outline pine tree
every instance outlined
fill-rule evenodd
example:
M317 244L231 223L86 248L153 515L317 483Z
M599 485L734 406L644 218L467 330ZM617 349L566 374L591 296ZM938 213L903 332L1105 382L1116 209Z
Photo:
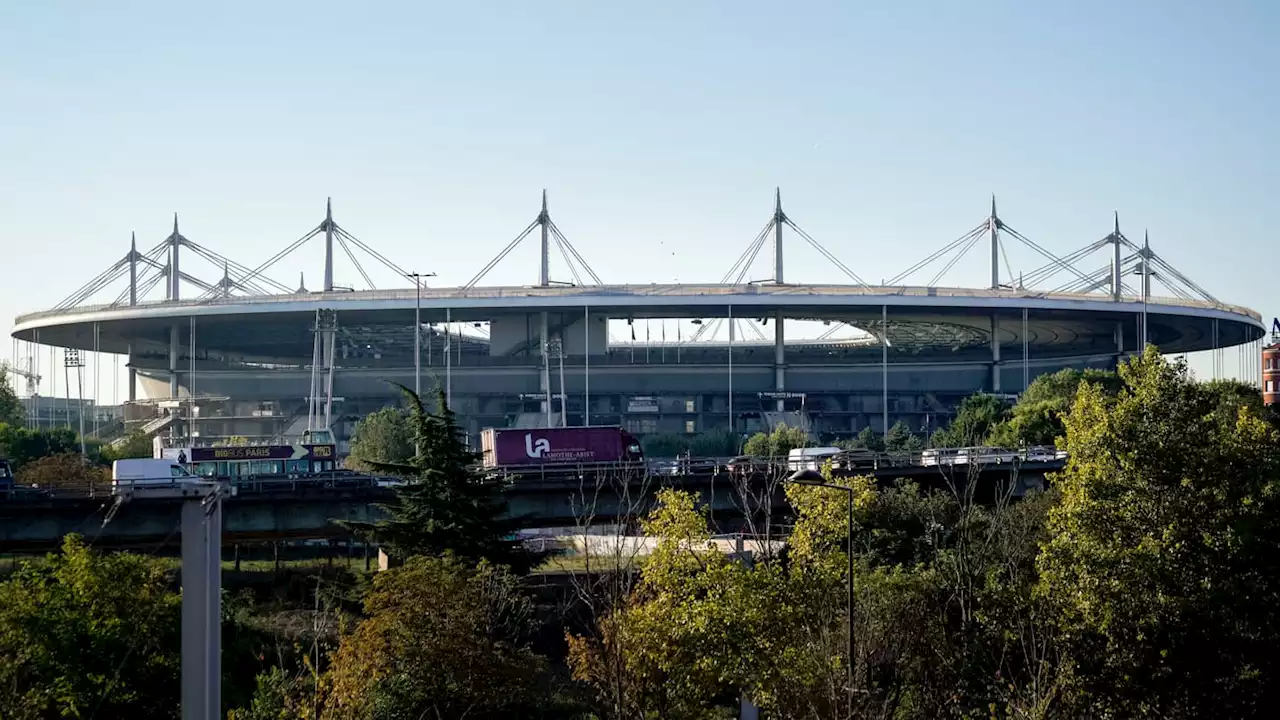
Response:
M408 400L410 425L417 451L407 465L364 460L372 471L400 477L406 483L395 488L396 501L382 506L389 518L372 523L344 523L347 527L388 548L399 559L423 554L433 556L449 552L471 561L486 560L511 567L517 573L525 573L541 558L526 551L514 536L519 519L506 517L505 481L477 471L478 455L468 449L442 391L437 396L437 413L428 413L418 395L399 385Z

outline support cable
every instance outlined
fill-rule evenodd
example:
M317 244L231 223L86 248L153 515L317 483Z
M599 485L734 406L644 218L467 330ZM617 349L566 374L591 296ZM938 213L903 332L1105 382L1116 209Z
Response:
M471 289L481 280L517 246L531 233L534 228L538 226L539 222L536 218L519 234L496 256L489 261L473 278L460 288L461 292Z
M1083 274L1072 265L1064 262L1063 260L1020 233L1015 229L1009 226L1002 221L998 221L998 225L999 229L1009 232L1013 237L1053 262L1057 263L1064 268L1074 273L1081 279L1085 279Z
M583 285L581 278L565 247L565 243L561 241L560 236L553 232L552 237L556 245L570 272L574 278L575 284L579 286Z
M835 256L827 250L824 246L794 223L790 218L783 216L783 222L804 239L820 253L859 285L863 287L869 287L867 283L864 281Z
M398 274L399 277L404 277L410 274L409 272L386 257L348 232L343 228L335 223L334 228L335 232L349 241L383 264L387 268Z
M1084 281L1072 279L1054 288L1050 292L1054 293L1065 292L1073 293L1080 292L1088 292L1088 289L1093 283L1108 279L1110 275L1111 269L1108 265L1094 270L1087 275Z
M376 286L356 258L352 252L346 241L339 233L336 238L340 247L358 271L370 289L376 289Z
M775 220L771 218L721 279L720 284L728 284L735 278L741 278L754 261L767 237L775 225Z
M1155 261L1167 274L1171 275L1182 283L1189 289L1202 296L1202 298L1211 302L1216 303L1220 302L1215 297L1179 271L1152 250L1150 253L1150 259ZM1168 285L1167 280L1164 284Z
M250 268L195 243L188 241L183 244L214 265L221 266L232 280L234 285L246 291L263 295L271 295L271 292L254 280L245 280L241 278L253 272ZM291 289L266 276L258 278L282 293L292 293Z
M987 224L983 223L974 228L904 271L884 282L886 286L895 286L908 278L916 272L969 241L975 234L979 234L987 228Z
M285 257L289 255L318 234L322 232L323 224L313 229L257 267L241 280L241 282L246 282L254 280L262 275L263 272Z
M233 270L240 275L247 275L254 271L249 267L189 240L184 240L183 244L209 260L212 264ZM260 279L283 293L291 293L292 289L283 284L265 276ZM256 286L257 282L247 281ZM270 294L264 291L264 294Z
M147 291L154 287L159 280L167 276L168 266L158 262L158 257L164 254L163 248L156 248L150 253L153 257L139 253L137 260L145 266L143 275L136 280L138 289L135 295L138 300L143 299ZM111 304L112 307L120 306L128 301L130 294L130 289L127 284ZM154 270L154 274L147 273L147 268Z
M602 285L604 284L589 264L569 241L555 224L554 222L548 219L548 226L551 231L568 250L577 261L582 268L592 279L596 285Z
M729 284L738 285L742 283L771 232L775 227L775 219L771 218L760 232L722 279L720 284ZM704 322L690 339L691 343L696 342L705 335L713 337L722 323L722 318L716 318L708 322Z
M131 253L126 253L126 255L85 285L54 307L54 309L67 309L79 305L122 276L127 272ZM138 253L139 259L154 255L163 253L168 246L167 242L162 242L145 253Z
M1010 264L1006 249L1005 243L1001 240L998 239L998 243L999 250L1003 258L1009 278L1009 283L1012 288L1015 281L1014 279L1015 275Z
M982 236L981 234L975 234L964 247L947 262L944 266L930 281L928 287L936 287L939 281L975 246Z
M1062 263L1072 265L1095 251L1111 244L1113 236L1109 235L1063 257L1028 272L1024 274L1024 284L1035 284L1049 279L1062 270Z

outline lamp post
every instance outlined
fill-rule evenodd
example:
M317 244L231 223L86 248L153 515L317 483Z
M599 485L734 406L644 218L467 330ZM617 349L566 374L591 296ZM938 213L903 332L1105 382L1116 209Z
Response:
M854 488L847 486L829 483L821 473L811 469L801 469L788 477L787 482L802 485L812 486L841 491L847 493L847 520L848 526L847 559L847 652L848 692L852 695L854 684L854 653L855 649L854 632L854 545Z
M76 369L79 389L78 396L78 413L80 446L82 457L87 458L85 438L84 408L83 399L83 369L85 365L79 349L67 348L64 352L64 366L68 379L66 383L68 400L68 407L70 407L70 394L69 369ZM68 413L68 427L70 424L70 418Z
M421 372L420 352L421 348L420 331L421 288L423 279L429 277L436 277L435 273L422 274L414 272L415 273L406 273L406 277L414 280L415 284L414 361L415 372L414 387L416 395L421 396Z

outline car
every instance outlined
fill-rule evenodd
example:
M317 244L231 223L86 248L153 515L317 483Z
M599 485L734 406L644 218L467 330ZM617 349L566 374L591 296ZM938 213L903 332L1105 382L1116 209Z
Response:
M1051 462L1060 458L1056 447L1050 445L1048 446L1032 446L1027 448L1025 452L1025 459L1029 462Z
M748 455L741 455L732 458L726 462L725 467L726 471L732 474L739 475L750 475L765 472L770 469L771 464L767 459Z
M830 460L833 471L849 472L859 470L873 470L879 467L881 463L881 455L871 450L862 449L858 450L848 450L835 454Z

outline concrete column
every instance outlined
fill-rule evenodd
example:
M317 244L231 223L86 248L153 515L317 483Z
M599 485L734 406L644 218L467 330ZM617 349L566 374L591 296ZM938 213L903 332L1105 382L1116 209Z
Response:
M992 391L996 393L1001 392L1001 379L1000 374L1001 360L1000 349L998 316L994 313L991 318L991 341L992 363Z
M180 386L179 387L178 365L181 347L180 346L180 335L178 325L174 324L170 328L169 358L170 398L178 398Z
M135 361L132 344L130 344L127 351L128 377L128 400L132 402L137 400L137 371L134 365Z
M546 427L554 427L553 412L553 405L551 398L550 365L549 322L548 312L540 312L539 333L539 339L542 357L542 363L540 385L540 390L543 394L543 408L546 419Z
M785 374L785 329L783 312L779 309L775 315L775 390L782 393L786 389ZM776 401L776 409L779 413L785 410L785 400L779 397Z
M221 648L220 599L221 501L215 498L210 512L206 513L204 493L184 498L181 511L182 599L181 626L181 700L183 720L211 720L220 717Z

